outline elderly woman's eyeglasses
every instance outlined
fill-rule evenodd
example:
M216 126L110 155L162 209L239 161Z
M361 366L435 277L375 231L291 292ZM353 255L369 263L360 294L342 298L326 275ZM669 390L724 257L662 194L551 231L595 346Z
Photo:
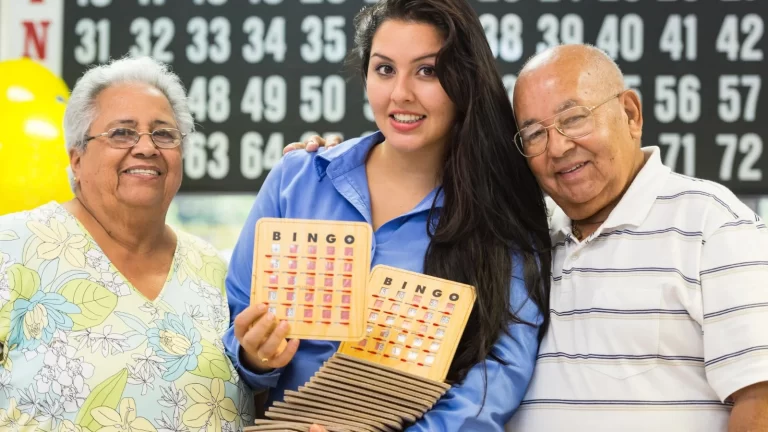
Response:
M623 92L614 95L600 103L591 107L583 106L576 106L565 110L554 116L523 128L515 135L514 139L516 146L523 156L530 158L540 155L546 151L549 139L549 129L553 127L562 135L572 139L577 139L588 135L594 131L594 120L593 111L611 100L620 96ZM553 118L552 124L548 126L541 124Z
M107 137L110 145L115 148L124 149L130 148L137 144L142 135L150 135L152 141L156 147L166 149L174 148L180 145L185 135L181 133L178 129L170 128L165 128L157 129L151 132L146 132L140 133L132 128L113 128L106 132L85 138L86 142L102 136Z

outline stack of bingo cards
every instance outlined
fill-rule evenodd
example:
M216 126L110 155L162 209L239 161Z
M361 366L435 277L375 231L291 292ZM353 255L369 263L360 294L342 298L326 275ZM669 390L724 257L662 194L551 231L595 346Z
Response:
M256 425L245 429L251 431L308 431L311 424L320 424L330 431L399 431L421 418L450 387L444 381L475 301L474 287L385 266L378 266L373 269L366 291L366 309L363 318L364 336L356 341L342 343L339 349L310 380L296 391L286 391L284 402L276 402L265 414L267 419L254 421Z
M370 254L372 233L370 225L364 223L287 219L261 218L256 226L251 303L265 303L270 313L290 324L290 338L344 341L359 340L364 333L363 318L366 285L370 266Z

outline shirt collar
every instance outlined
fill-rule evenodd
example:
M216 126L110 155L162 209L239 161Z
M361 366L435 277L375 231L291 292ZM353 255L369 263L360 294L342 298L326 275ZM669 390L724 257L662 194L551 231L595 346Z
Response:
M648 146L641 149L647 159L645 163L619 202L602 225L593 235L597 235L605 229L623 225L640 226L647 217L671 170L661 162L660 153L660 148L656 146ZM571 219L552 201L548 207L550 218L550 231L553 235L560 233L567 235L571 233Z
M376 145L384 141L384 135L379 131L369 135L348 140L332 148L328 149L321 147L315 160L315 166L320 180L327 175L332 179L344 174L364 164L368 154L374 145Z
M316 170L318 175L318 181L320 181L326 176L333 180L348 173L353 170L360 167L365 164L368 154L373 147L383 142L385 138L381 132L377 131L369 135L348 140L336 146L329 149L321 147L314 161ZM435 206L440 209L443 205L444 199L444 194L442 188L439 188L429 194L419 206L419 209L423 206L431 207L435 192L439 190L439 194Z

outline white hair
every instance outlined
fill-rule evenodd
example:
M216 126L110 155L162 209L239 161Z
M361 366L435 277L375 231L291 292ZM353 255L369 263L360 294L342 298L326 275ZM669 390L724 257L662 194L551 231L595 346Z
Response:
M73 149L84 150L86 145L86 136L97 114L95 101L100 92L111 86L129 83L141 83L155 87L165 95L171 106L178 129L185 135L194 131L194 121L188 105L186 93L183 83L177 75L169 70L168 66L149 57L125 57L90 69L78 80L73 89L65 110L63 126L67 153ZM72 171L68 168L71 185L74 191L75 187Z

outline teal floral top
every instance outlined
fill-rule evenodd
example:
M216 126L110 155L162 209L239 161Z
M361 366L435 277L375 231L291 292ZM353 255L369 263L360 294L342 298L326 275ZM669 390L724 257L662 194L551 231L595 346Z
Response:
M49 203L32 211L0 216L0 409L0 431L156 431L160 432L203 431L238 431L252 423L254 405L251 393L241 382L224 350L221 337L229 325L229 313L224 288L226 266L211 246L190 235L178 233L177 247L166 283L156 300L149 301L121 275L78 221L59 204Z

